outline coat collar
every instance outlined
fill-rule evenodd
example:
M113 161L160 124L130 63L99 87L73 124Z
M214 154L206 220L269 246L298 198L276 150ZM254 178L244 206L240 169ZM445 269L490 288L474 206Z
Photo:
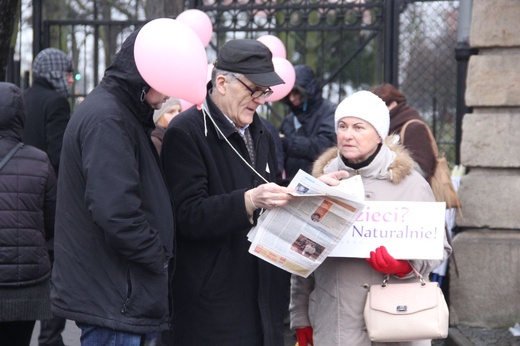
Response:
M385 179L397 184L404 179L407 175L411 174L414 168L414 162L406 149L401 145L397 143L395 136L388 136L379 153L373 161L367 166L356 171L345 165L339 156L340 155L337 147L330 148L317 159L313 166L312 175L318 177L324 174L340 170L348 171L351 176L358 174L364 178L375 179Z
M218 127L224 136L228 138L236 133L238 134L238 131L227 118L213 101L211 98L210 93L208 93L205 100L204 104L202 106L202 114L203 112L205 130L206 132L208 124ZM256 138L256 134L263 131L263 126L260 119L256 111L253 117L253 122L249 125L249 129L253 137ZM223 139L221 134L216 128L217 135L219 139Z

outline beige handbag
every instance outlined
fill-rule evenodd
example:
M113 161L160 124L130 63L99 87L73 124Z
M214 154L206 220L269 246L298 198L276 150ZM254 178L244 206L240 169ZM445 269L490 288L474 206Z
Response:
M378 342L397 342L430 339L446 338L448 334L449 322L449 310L443 294L437 282L425 282L420 274L416 272L420 282L388 284L388 275L380 285L371 285L367 298L364 311L365 323L370 340Z

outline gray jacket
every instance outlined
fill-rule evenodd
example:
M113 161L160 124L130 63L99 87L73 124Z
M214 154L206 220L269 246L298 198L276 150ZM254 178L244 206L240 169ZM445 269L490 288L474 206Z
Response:
M291 328L296 329L306 326L313 326L314 345L354 345L359 346L378 345L378 343L371 343L367 335L363 315L364 306L370 285L382 282L383 274L376 272L364 259L328 257L307 279L293 275L291 281L291 299L290 306ZM436 201L429 185L414 169L414 162L401 146L388 147L385 143L372 163L358 171L354 171L345 165L339 156L337 148L332 148L323 154L314 165L313 174L317 176L340 170L347 170L351 176L360 174L362 178L367 200L376 201ZM410 264L425 277L435 268L441 264L443 260L410 260ZM407 282L416 279L410 275L402 279L392 276L391 281ZM444 259L451 255L451 248L445 239ZM400 343L400 345L430 345L429 340L411 343Z

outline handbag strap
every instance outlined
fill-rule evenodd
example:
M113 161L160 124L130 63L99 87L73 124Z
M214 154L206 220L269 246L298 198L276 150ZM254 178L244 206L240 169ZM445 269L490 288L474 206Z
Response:
M427 285L426 284L426 282L421 274L412 266L411 265L412 270L414 273L416 278L420 280L421 286ZM385 278L384 276L382 287L385 287L387 284L390 277L390 274L385 274Z
M412 123L419 123L423 125L426 128L434 154L435 157L438 157L439 153L435 138L434 137L429 127L423 120L417 119L412 119L405 122L405 123L401 129L400 134L400 139L403 144L404 140L405 131L408 125Z
M12 148L2 160L0 163L0 170L2 169L11 158L20 148L24 146L24 143L20 142L17 145Z

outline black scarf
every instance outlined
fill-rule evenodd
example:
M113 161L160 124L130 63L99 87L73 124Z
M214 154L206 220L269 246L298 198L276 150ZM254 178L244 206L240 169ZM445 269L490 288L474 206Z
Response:
M349 167L355 170L358 170L367 166L372 162L379 152L382 146L382 143L380 143L377 148L375 152L368 158L366 160L359 163L350 163L345 157L341 156L341 158L344 164Z

